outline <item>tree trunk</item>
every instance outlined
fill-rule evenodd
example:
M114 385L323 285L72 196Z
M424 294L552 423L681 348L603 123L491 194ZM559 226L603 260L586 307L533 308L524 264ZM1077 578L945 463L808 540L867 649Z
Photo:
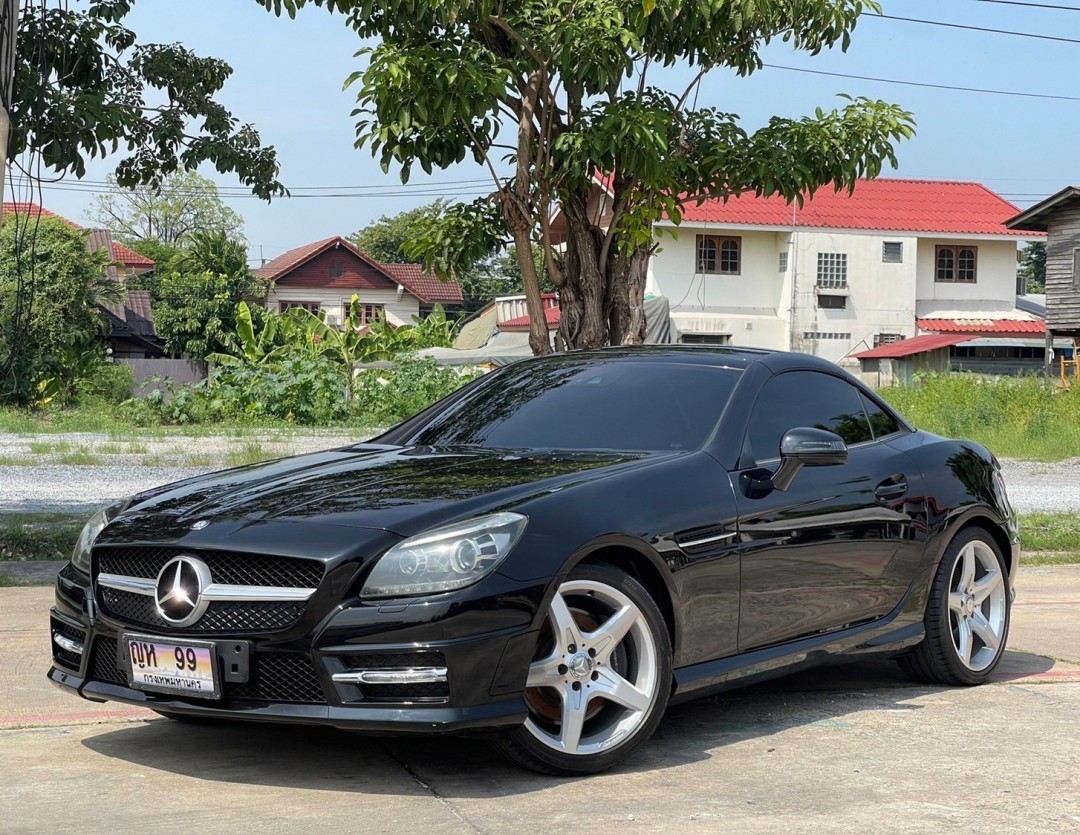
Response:
M560 304L561 316L559 335L566 349L594 348L609 345L637 345L643 343L645 336L644 295L650 249L642 245L627 256L616 244L607 249L606 263L600 263L603 234L585 210L586 201L568 201L562 208L568 236L563 269L564 283L560 289Z

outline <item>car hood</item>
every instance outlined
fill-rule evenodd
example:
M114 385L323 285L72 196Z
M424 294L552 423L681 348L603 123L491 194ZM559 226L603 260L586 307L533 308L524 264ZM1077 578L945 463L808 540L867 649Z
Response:
M221 527L260 523L309 521L328 525L381 529L406 537L440 524L515 505L546 493L564 490L579 482L604 477L664 456L598 452L552 452L383 446L367 444L279 460L201 476L136 495L123 516L132 521L153 519L170 527Z

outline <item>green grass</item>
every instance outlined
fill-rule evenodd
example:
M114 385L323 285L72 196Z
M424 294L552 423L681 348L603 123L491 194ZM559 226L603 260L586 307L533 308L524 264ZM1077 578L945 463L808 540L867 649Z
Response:
M227 462L229 467L239 467L258 463L275 458L280 457L280 452L271 451L266 449L259 443L255 441L247 441L238 449L231 450L228 454Z
M1064 552L1073 551L1080 552L1080 514L1069 514L1036 513L1022 515L1020 519L1020 532L1023 551Z
M60 442L56 443L45 441L34 441L29 444L31 454L37 455L48 455L68 452L71 448L70 444L66 442Z
M0 514L0 560L53 560L69 558L87 517L80 514L48 513L17 513L13 514Z
M922 375L912 386L894 386L881 389L879 393L917 427L937 434L980 442L1000 457L1055 461L1080 456L1080 386L1061 390L1037 377L1007 377L985 378L969 374Z
M1042 566L1080 564L1080 551L1054 552L1039 552L1022 553L1020 561L1020 567L1031 566L1035 567Z
M73 466L89 466L102 465L106 463L104 459L96 455L88 448L81 447L69 452L63 453L56 457L52 463Z
M14 577L4 572L0 571L0 588L9 587L14 587L23 585Z

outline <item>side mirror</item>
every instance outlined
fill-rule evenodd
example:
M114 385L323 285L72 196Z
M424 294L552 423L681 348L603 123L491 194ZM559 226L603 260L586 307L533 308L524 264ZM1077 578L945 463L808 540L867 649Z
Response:
M771 479L774 488L781 491L786 491L803 467L831 466L846 464L848 455L847 446L841 437L829 431L810 427L800 427L791 430L784 435L780 445L781 465Z

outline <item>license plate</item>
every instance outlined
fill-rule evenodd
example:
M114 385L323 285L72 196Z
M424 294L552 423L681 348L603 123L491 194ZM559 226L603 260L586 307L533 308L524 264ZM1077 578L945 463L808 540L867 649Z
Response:
M121 646L126 653L126 662L131 686L136 689L199 698L216 698L220 696L218 680L215 674L216 656L214 644L209 642L179 641L155 637L125 634Z

